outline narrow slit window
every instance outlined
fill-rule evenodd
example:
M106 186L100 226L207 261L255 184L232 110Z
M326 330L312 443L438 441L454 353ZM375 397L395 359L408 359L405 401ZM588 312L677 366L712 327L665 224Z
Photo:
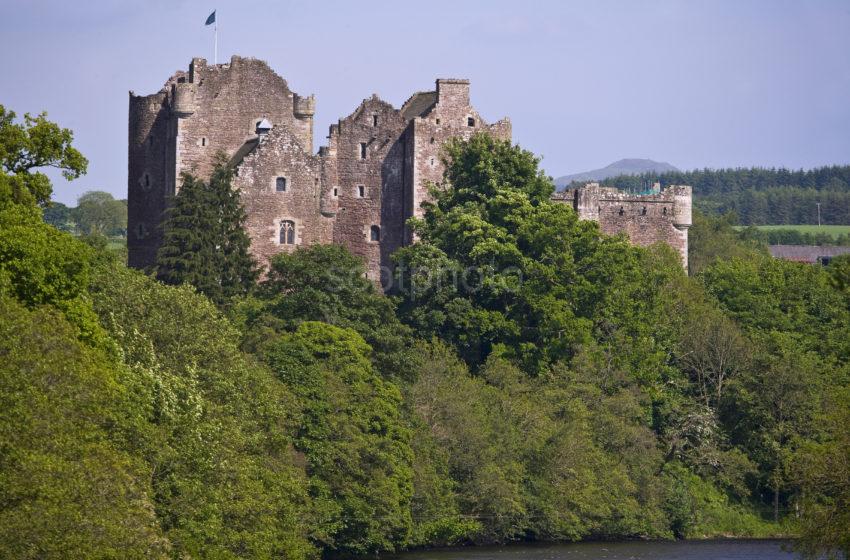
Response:
M371 241L375 242L380 241L380 236L381 234L380 227L376 225L372 225L370 229L370 241Z
M281 222L280 227L279 240L280 244L291 245L295 245L295 223L290 220L285 220Z
M360 143L360 159L365 160L367 156L367 144L365 143Z
M373 127L377 127L378 125L378 115L373 115Z
M277 192L286 192L288 186L286 177L277 177L275 183L275 187Z
M202 148L203 147L205 147L207 142L206 138L202 138L201 141Z
M644 206L642 209L641 214L645 216L647 213L647 207Z
M365 186L363 185L358 185L357 187L357 191L358 197L362 198L365 197Z
M333 197L338 197L338 188L336 187L334 187L332 193L333 191Z
M144 179L144 186L146 187L150 187L150 176L147 174L145 174Z

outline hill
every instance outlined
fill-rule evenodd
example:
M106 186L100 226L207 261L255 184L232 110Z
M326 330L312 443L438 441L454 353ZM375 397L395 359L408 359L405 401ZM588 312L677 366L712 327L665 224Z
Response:
M559 190L564 188L574 181L600 181L609 178L625 175L638 175L646 173L662 173L680 171L674 166L665 162L658 162L648 159L633 159L621 159L603 168L559 177L555 179L555 183Z

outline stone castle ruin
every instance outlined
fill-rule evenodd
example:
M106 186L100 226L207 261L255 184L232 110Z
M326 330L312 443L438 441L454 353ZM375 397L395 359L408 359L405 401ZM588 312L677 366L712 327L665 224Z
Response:
M688 241L688 229L692 222L692 188L688 186L671 186L661 189L658 183L646 193L630 194L614 188L601 186L597 183L590 183L582 187L566 190L554 194L551 200L572 205L580 219L597 221L602 232L609 235L625 233L633 244L647 246L660 242L667 243L682 256L683 266L687 269Z
M239 189L247 215L246 227L254 256L263 265L275 254L313 243L337 243L365 259L369 277L378 282L382 270L389 270L391 253L413 241L405 220L421 214L429 183L442 181L441 146L452 137L468 138L479 130L508 141L511 137L511 122L505 118L489 125L470 104L468 79L437 79L435 90L415 93L398 109L375 96L364 100L352 114L330 126L327 145L312 153L315 97L296 94L264 61L234 56L229 63L210 65L202 58L193 58L188 71L177 71L157 94L129 97L128 198L128 247L130 267L144 268L154 265L163 236L162 223L170 198L180 190L180 175L186 171L202 178L209 177L217 154L225 152L235 170L234 187ZM582 218L598 220L605 233L627 232L634 243L642 245L665 240L687 257L687 227L690 223L690 187L671 187L651 197L630 197L595 185L579 191L555 194L554 200L572 203Z

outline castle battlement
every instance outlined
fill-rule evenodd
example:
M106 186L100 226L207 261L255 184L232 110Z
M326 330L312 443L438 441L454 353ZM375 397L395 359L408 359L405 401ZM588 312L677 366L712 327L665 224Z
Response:
M598 222L602 232L611 235L625 233L633 244L647 246L659 242L667 243L681 254L683 266L687 267L688 229L692 223L692 187L674 185L661 189L657 183L649 193L634 194L593 183L556 193L552 197L553 201L569 204L575 209L581 219Z

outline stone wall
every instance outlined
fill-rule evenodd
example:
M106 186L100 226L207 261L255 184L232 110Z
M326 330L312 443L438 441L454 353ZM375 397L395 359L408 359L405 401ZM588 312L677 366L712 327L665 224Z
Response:
M688 239L688 229L692 223L691 214L691 186L670 186L651 194L640 195L632 194L591 183L583 187L565 190L552 196L554 201L571 204L581 219L597 221L602 232L609 235L625 233L633 244L640 246L648 246L658 242L667 243L681 255L683 266L687 269Z
M325 182L337 205L333 233L333 242L345 246L366 260L368 273L373 280L379 281L382 268L387 271L390 267L389 256L402 244L405 217L403 205L405 186L405 149L403 137L407 124L401 112L376 96L364 100L353 113L330 128L329 145L322 158L325 162ZM378 227L378 240L372 240L372 227ZM335 187L337 195L333 196Z
M510 140L512 131L509 119L505 118L491 125L487 124L478 112L470 104L468 80L452 79L437 79L436 84L436 102L427 112L413 119L411 143L412 175L411 184L415 186L410 203L409 211L418 216L422 215L421 203L428 200L427 183L440 184L445 170L442 160L442 146L453 137L468 138L477 132L483 131L503 140Z
M246 229L251 239L251 250L261 265L266 265L272 256L280 252L294 250L296 246L317 243L331 243L333 234L332 219L321 214L321 199L322 195L321 174L322 168L320 158L304 151L299 140L288 128L280 126L274 128L258 142L257 146L238 163L234 186L240 190L241 199L247 215ZM281 243L280 232L283 221L293 222L295 226L294 244ZM284 179L285 190L278 190L277 179Z
M130 266L143 268L153 264L162 239L161 223L173 182L174 142L173 122L169 119L168 92L162 91L149 96L136 96L130 93L128 148L128 261Z

